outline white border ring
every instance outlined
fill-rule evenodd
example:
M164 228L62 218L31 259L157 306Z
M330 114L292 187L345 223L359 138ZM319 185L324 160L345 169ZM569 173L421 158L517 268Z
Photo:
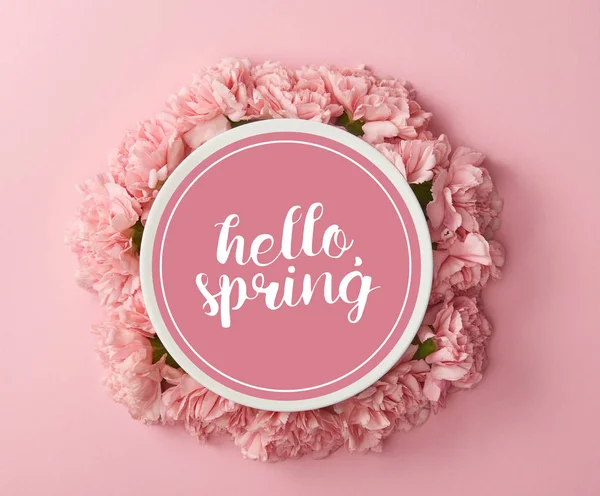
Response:
M345 131L330 125L294 119L278 119L256 122L230 130L212 139L191 153L175 170L161 189L153 205L146 222L142 241L140 265L141 286L147 311L155 331L168 352L183 369L196 380L212 391L228 399L244 405L260 409L278 411L299 411L320 408L342 401L362 391L378 380L397 362L413 340L421 323L427 307L431 290L433 267L431 242L426 221L420 206L409 185L395 167L371 145ZM256 397L233 390L209 376L194 364L180 348L171 335L163 319L157 303L152 272L153 252L159 222L168 203L177 188L194 169L207 158L221 149L239 140L264 134L294 132L309 134L330 139L349 147L369 160L386 176L401 195L412 217L417 235L421 259L421 274L418 293L413 312L402 336L384 359L370 371L353 383L337 391L309 399L293 400L275 400Z

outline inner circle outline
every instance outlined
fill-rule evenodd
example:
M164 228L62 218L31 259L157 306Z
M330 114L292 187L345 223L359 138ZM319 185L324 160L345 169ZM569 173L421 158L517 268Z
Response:
M412 254L410 248L410 242L404 220L388 191L384 187L373 175L360 164L351 158L340 152L323 145L299 140L291 140L275 140L252 144L231 152L217 160L203 170L187 187L178 199L169 216L162 237L159 255L159 277L162 297L171 321L178 333L189 349L204 363L214 371L231 381L246 387L257 390L275 393L299 393L319 389L335 383L353 374L374 358L388 341L396 329L405 309L410 292L410 287L412 279ZM400 220L408 247L408 287L403 304L397 319L389 333L377 349L364 361L352 370L337 378L319 385L296 389L277 389L267 388L246 383L226 374L214 366L205 359L192 347L179 328L169 306L163 282L163 265L162 260L166 236L172 219L180 203L191 188L204 174L224 160L236 154L251 148L278 143L293 143L311 146L326 150L342 157L357 166L373 180L385 194L392 205ZM403 201L405 199L400 195Z

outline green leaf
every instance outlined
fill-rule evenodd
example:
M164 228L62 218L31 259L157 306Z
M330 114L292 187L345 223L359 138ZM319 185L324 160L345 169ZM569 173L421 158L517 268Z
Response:
M361 121L357 120L352 122L346 126L346 128L349 132L355 136L362 136L364 133L363 128L363 124Z
M171 357L158 337L159 336L154 337L149 339L152 347L152 363L157 363L165 354L166 356L165 363L170 366L174 368L180 368L176 361Z
M235 128L242 125L247 124L253 121L248 120L234 121L233 121L228 117L226 117L229 122L231 126L231 128Z
M429 338L419 345L419 347L417 351L413 357L413 360L418 360L426 358L429 355L437 350L436 344L433 338Z
M426 207L429 202L432 201L432 190L431 192L432 184L432 180L426 182L418 184L410 184L411 189L417 198L422 209L425 212Z
M363 127L364 123L359 120L353 121L349 113L346 111L336 120L335 125L343 127L349 132L355 136L361 136L364 134Z
M132 227L131 236L132 242L132 246L134 250L139 255L141 251L141 246L144 227L139 219Z
M350 116L347 111L343 113L343 114L338 117L335 123L336 126L346 127L351 121L352 123Z

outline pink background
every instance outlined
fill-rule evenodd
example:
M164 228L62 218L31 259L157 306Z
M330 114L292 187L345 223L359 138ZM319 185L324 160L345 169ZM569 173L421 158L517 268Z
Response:
M597 200L600 175L597 156L600 60L600 3L596 1L508 1L364 2L308 0L295 4L279 1L204 1L2 1L0 17L0 92L2 160L0 186L2 282L0 286L2 349L0 392L0 495L157 495L161 494L274 495L434 494L455 495L596 495L600 493L599 362L596 356L599 225ZM489 154L488 164L506 201L502 234L509 256L505 280L490 288L485 298L496 332L491 347L491 367L479 388L454 397L446 410L415 432L393 436L382 455L350 456L341 451L325 461L302 460L270 465L243 460L230 442L200 447L182 431L147 427L130 420L125 410L110 401L99 382L100 372L88 327L100 318L95 300L73 285L74 258L61 243L65 225L78 200L73 185L104 167L104 156L119 142L123 129L158 110L166 95L188 81L192 70L229 54L278 59L293 65L327 60L339 64L372 63L376 69L413 80L423 103L436 114L436 128L445 130L454 144L465 142Z

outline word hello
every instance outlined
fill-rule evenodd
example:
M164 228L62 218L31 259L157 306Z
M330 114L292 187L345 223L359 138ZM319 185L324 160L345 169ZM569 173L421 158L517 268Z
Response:
M273 281L267 282L263 273L258 272L248 281L240 277L219 276L218 283L220 291L213 293L208 289L209 277L204 272L196 275L196 284L205 301L202 308L208 316L220 315L222 328L229 328L231 324L231 311L240 309L248 301L263 297L265 306L271 310L276 310L284 306L295 307L301 304L309 305L317 291L318 286L322 286L323 299L327 304L332 304L340 300L352 306L346 316L351 323L356 323L362 318L370 292L380 287L371 287L372 277L362 274L360 270L352 270L340 279L334 292L334 281L331 272L324 272L313 280L310 274L304 274L301 283L301 289L296 288L295 266L289 265L287 269L288 275L282 283ZM307 209L303 225L301 247L297 253L292 253L292 240L295 227L302 219L301 206L294 206L289 209L284 219L278 251L274 251L275 239L271 234L260 234L253 239L246 253L248 246L243 236L235 235L230 239L231 231L240 224L240 217L236 214L231 214L221 223L216 224L220 229L216 250L216 257L219 263L225 264L233 254L236 263L241 266L252 264L258 267L268 267L281 258L292 261L302 256L315 257L322 254L332 259L339 259L353 246L353 240L348 240L343 230L336 224L329 225L324 231L320 245L316 251L314 246L315 226L323 215L324 208L321 203L315 202ZM357 291L350 291L350 285L355 280L360 283ZM353 266L358 269L362 264L362 260L356 255Z

